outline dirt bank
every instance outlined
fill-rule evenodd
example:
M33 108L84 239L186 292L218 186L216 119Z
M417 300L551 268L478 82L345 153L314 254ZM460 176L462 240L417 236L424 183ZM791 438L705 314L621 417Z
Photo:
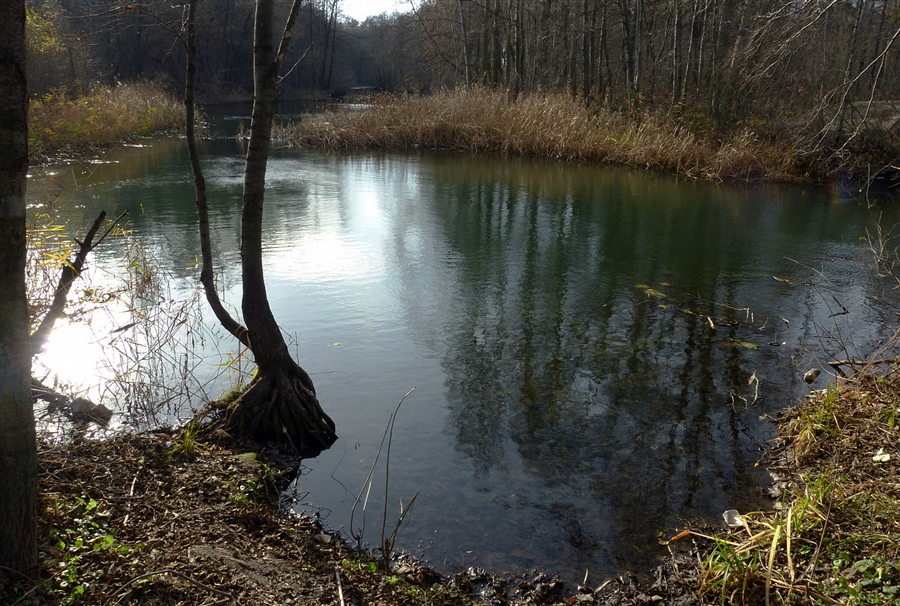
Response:
M37 585L6 579L6 587L0 590L0 604L267 604L334 605L508 603L554 604L597 601L610 604L654 603L691 604L696 575L678 573L671 563L656 573L656 582L641 588L630 574L604 581L601 589L569 587L540 575L528 580L498 579L483 571L469 570L449 579L401 558L390 575L382 573L369 555L357 553L312 520L281 512L273 504L285 481L274 466L262 464L255 455L222 448L175 440L165 432L97 441L78 439L66 445L40 445L40 459L42 579Z

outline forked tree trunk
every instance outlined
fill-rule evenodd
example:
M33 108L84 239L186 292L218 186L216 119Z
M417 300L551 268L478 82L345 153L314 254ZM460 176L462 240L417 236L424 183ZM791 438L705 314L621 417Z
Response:
M257 378L237 401L228 418L227 427L232 433L252 437L259 442L273 442L293 447L305 454L317 453L331 445L336 439L334 423L322 409L309 376L291 357L267 298L262 257L262 223L267 162L270 146L277 78L300 6L300 0L295 0L277 52L273 50L274 0L257 0L254 35L254 98L251 122L251 131L245 168L241 230L242 287L243 291L242 308L246 329L230 319L222 324L251 349L258 368ZM189 70L187 99L192 100L193 26L191 10L189 29ZM202 219L206 214L205 188L198 187L198 207L201 216L201 228L209 222ZM204 247L203 268L211 267L211 253ZM210 271L204 285L208 293L215 290ZM199 163L192 159L196 183L202 183L198 177Z
M31 389L31 346L25 284L26 234L25 186L28 161L26 109L27 101L25 35L25 6L23 0L0 2L0 580L8 569L27 576L36 575L38 562L36 535L37 497L37 453Z

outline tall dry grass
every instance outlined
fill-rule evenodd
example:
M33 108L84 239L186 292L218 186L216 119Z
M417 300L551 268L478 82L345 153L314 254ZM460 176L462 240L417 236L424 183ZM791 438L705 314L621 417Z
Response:
M183 103L161 86L153 83L132 83L98 88L88 95L70 100L64 93L53 93L32 101L29 106L29 142L31 155L38 155L69 147L77 148L97 144L107 143L181 127L184 122Z
M697 135L687 126L667 116L642 116L638 119L619 112L592 109L564 94L525 95L512 104L504 93L478 88L442 92L428 97L378 97L370 107L360 111L332 111L310 117L281 129L276 135L285 143L338 149L359 148L426 148L459 150L591 162L604 162L678 173L696 178L715 179L758 179L787 180L795 178L795 157L791 148L766 142L747 129L719 140L707 135Z

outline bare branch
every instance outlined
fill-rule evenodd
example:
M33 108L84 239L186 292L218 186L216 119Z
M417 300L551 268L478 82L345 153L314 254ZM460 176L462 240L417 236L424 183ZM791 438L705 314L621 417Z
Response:
M195 107L194 88L196 69L196 36L195 17L197 0L190 0L188 6L186 41L187 57L185 92L186 138L189 156L195 187L201 248L201 273L200 278L208 302L216 317L225 329L233 335L245 346L249 346L248 329L241 324L226 310L219 297L214 277L206 182L203 174L196 143L195 124Z
M115 218L96 242L93 241L106 217L106 212L102 210L88 231L83 241L75 240L79 245L79 249L74 258L64 264L61 270L58 284L55 291L53 300L41 323L31 336L31 343L32 355L38 354L46 343L55 323L63 316L68 294L74 281L80 276L89 253L101 243L127 212L127 210Z

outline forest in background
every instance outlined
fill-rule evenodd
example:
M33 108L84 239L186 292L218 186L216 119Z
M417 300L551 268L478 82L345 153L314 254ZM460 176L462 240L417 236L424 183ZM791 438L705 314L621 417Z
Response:
M856 164L892 165L900 155L900 50L895 43L900 33L900 0L414 0L407 12L370 18L361 23L342 16L340 0L306 0L296 31L300 36L285 64L293 67L280 86L282 99L335 98L364 91L427 93L450 88L479 85L504 91L512 102L522 93L565 93L595 108L627 113L638 119L649 112L669 116L698 134L714 135L752 128L755 135L804 148L804 155L827 155L832 165L853 154ZM179 39L185 6L153 1L113 2L106 0L31 0L28 13L29 72L31 95L38 97L52 90L80 94L99 82L153 80L181 90L185 57ZM201 3L198 15L198 93L201 102L248 101L251 90L252 0L214 0ZM282 13L289 8L286 0L279 3Z

